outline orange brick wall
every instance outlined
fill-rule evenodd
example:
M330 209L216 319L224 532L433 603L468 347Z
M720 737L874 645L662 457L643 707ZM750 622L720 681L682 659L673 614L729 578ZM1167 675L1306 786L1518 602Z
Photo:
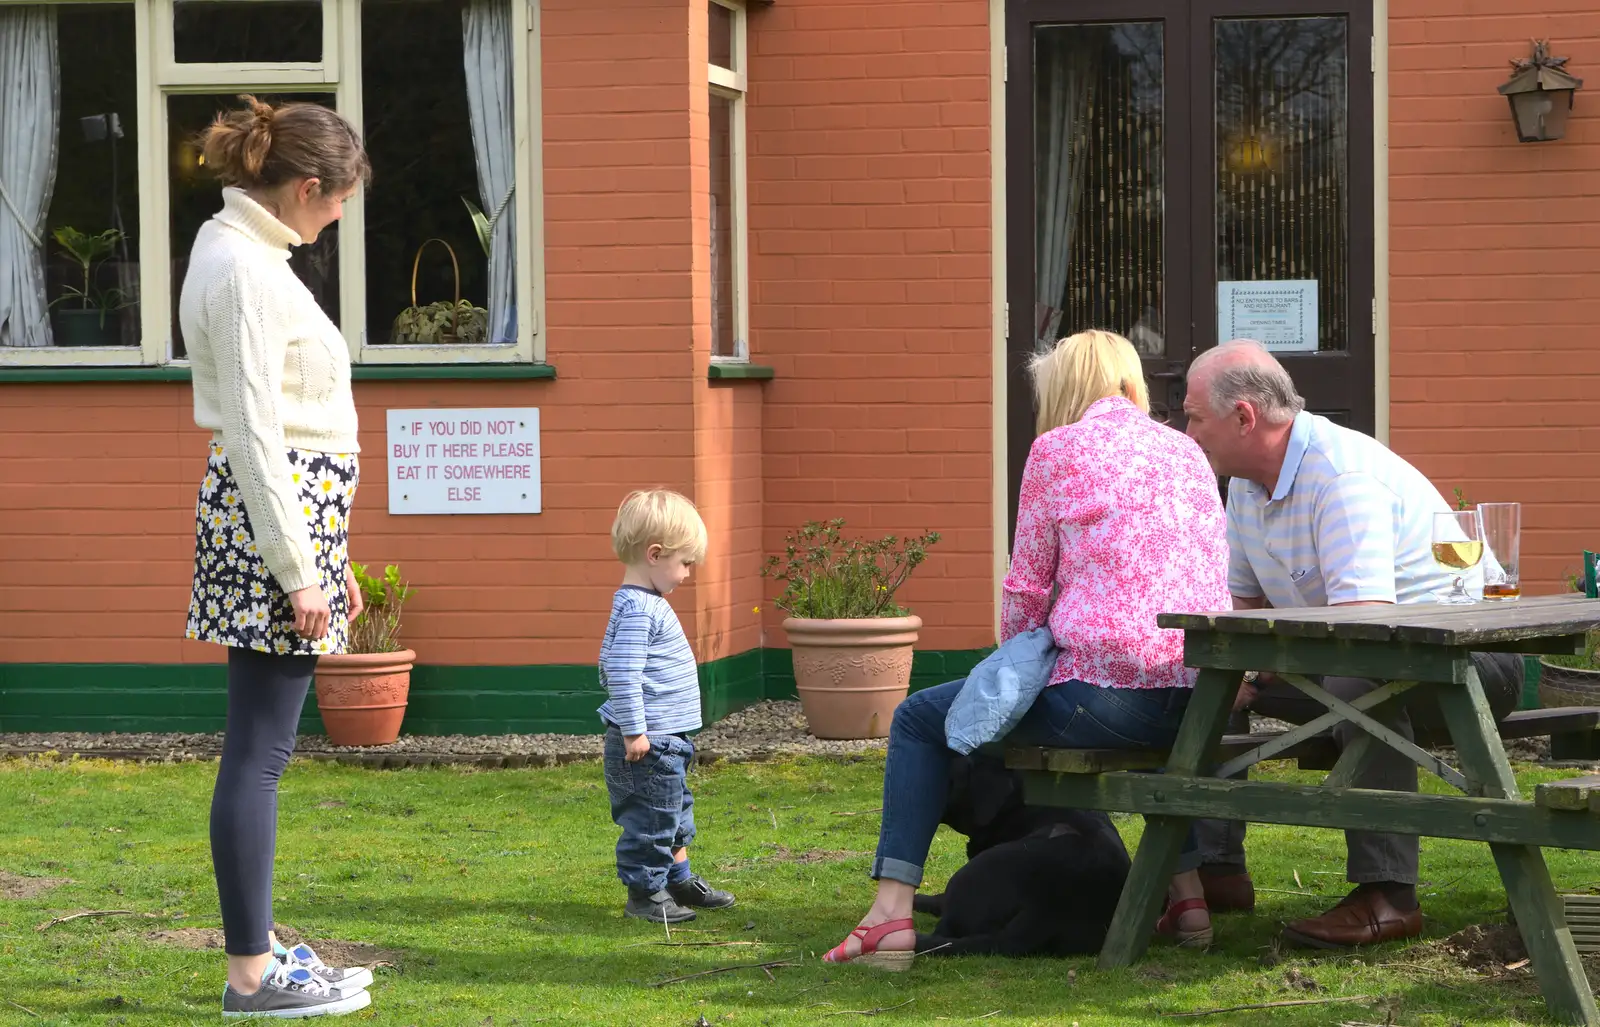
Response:
M1591 89L1579 92L1565 140L1540 144L1518 144L1506 100L1494 91L1509 76L1509 59L1530 55L1530 38L1551 38L1554 54L1571 57L1570 70L1593 83L1600 63L1600 8L1543 0L1497 5L1492 17L1470 0L1390 0L1391 446L1422 468L1446 494L1459 485L1471 501L1517 500L1524 503L1524 580L1532 592L1556 591L1565 572L1577 569L1583 548L1600 548L1600 477L1592 470L1600 429L1600 349L1594 345L1595 322L1600 321L1600 199L1600 101Z
M665 484L698 498L712 531L711 553L698 583L673 598L703 660L731 655L761 644L755 571L760 545L760 384L708 385L710 295L696 282L707 261L704 10L686 1L621 0L598 7L578 0L545 0L543 7L546 327L549 359L561 375L557 381L359 382L364 477L353 521L352 555L360 562L399 563L417 590L404 636L429 664L593 663L619 570L608 545L610 520L622 494L635 487ZM192 564L194 494L204 466L205 433L193 428L187 384L0 385L0 662L200 662L221 658L220 648L181 640ZM385 408L523 406L541 408L543 513L537 516L390 517L386 512ZM692 18L698 9L702 42L691 54Z
M766 547L775 552L785 532L807 519L847 518L847 530L864 535L939 530L945 537L902 595L924 620L923 648L958 649L992 644L993 546L991 496L990 182L987 6L984 0L866 3L855 0L785 0L751 12L749 155L753 359L776 366L763 412ZM767 611L768 644L784 645L775 611Z

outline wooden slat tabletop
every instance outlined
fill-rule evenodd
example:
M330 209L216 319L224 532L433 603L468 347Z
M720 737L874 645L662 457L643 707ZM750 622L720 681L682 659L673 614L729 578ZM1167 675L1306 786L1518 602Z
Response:
M1470 605L1448 606L1432 603L1239 611L1209 614L1166 613L1158 617L1160 627L1225 633L1377 641L1400 641L1443 646L1469 647L1475 644L1519 641L1580 634L1600 625L1600 601L1574 594L1532 597L1510 602L1482 602Z

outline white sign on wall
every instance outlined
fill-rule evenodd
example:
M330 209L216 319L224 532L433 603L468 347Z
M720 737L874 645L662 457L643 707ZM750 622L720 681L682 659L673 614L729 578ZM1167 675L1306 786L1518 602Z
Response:
M540 513L541 507L539 412L537 408L387 410L388 506L390 514L463 514Z
M1240 338L1255 339L1272 353L1314 353L1318 351L1318 282L1314 280L1287 280L1283 281L1227 281L1218 283L1218 343Z

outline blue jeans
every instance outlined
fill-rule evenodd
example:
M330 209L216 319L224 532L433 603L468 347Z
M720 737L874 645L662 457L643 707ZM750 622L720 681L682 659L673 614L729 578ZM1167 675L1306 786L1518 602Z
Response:
M618 728L608 726L605 737L604 772L613 820L623 830L615 848L618 877L632 892L647 896L666 888L674 850L688 846L694 837L693 798L686 781L687 768L695 748L685 735L650 734L650 750L639 762L627 763L623 738Z
M920 886L929 847L943 815L947 797L950 764L956 754L946 744L945 717L965 681L955 681L913 693L898 706L891 724L885 775L880 840L870 876ZM1017 744L1080 748L1165 749L1173 744L1192 691L1188 689L1101 688L1074 679L1046 688L1006 740ZM1179 872L1198 868L1200 861L1192 828L1178 867Z

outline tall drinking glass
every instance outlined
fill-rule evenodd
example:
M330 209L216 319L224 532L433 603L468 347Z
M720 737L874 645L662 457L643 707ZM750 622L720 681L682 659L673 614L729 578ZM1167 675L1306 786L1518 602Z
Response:
M1452 605L1471 604L1478 602L1465 590L1463 574L1480 563L1483 553L1483 522L1478 509L1435 513L1433 521L1432 552L1435 562L1448 571L1455 572L1452 590L1436 597L1439 603Z
M1481 503L1477 507L1483 522L1485 550L1484 560L1485 571L1484 600L1502 601L1517 600L1520 596L1520 548L1521 504L1517 502Z

